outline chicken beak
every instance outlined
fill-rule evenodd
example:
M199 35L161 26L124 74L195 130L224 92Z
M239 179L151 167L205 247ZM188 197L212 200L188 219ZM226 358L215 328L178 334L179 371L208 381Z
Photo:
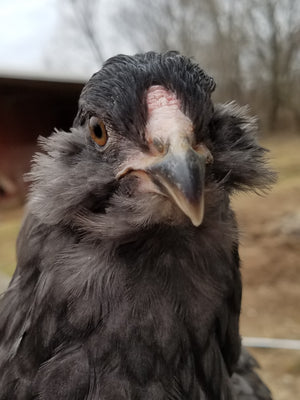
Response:
M205 165L207 161L207 155L199 153L189 146L184 146L174 151L170 145L169 150L165 156L153 164L147 167L146 171L151 177L154 183L171 199L175 202L175 203L191 221L195 226L199 226L203 220L204 208L204 199Z

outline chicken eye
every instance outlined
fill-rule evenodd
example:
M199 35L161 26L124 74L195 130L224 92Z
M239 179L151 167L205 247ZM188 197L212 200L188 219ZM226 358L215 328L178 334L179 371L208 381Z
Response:
M104 124L101 120L94 116L90 118L89 123L89 128L91 136L91 137L95 143L96 143L100 146L104 146L107 142L108 138L107 132Z

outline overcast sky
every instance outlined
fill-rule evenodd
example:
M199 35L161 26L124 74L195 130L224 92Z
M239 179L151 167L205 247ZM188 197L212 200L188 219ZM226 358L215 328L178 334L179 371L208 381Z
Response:
M0 75L35 75L49 76L83 78L89 77L99 66L93 61L86 60L87 68L81 63L68 62L64 57L67 44L59 43L65 32L61 32L64 27L61 22L61 9L64 2L57 0L0 0ZM132 52L130 46L120 40L112 40L113 34L118 34L117 29L114 33L113 24L109 24L109 13L120 4L117 0L101 0L101 24L105 24L103 30L108 39L104 41L106 48L103 52L106 58L118 52Z
M15 71L28 73L33 72L43 72L43 67L44 47L47 46L48 41L57 21L57 14L55 6L56 0L0 0L0 71Z

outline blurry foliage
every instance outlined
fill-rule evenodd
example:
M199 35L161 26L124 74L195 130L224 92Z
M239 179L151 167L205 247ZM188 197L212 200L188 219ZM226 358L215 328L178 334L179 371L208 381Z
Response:
M265 128L272 131L276 129L287 130L293 128L300 129L300 0L154 0L150 3L146 0L128 0L119 3L112 17L111 25L122 40L126 38L136 52L143 52L149 50L163 51L175 49L186 55L191 56L215 78L217 85L216 100L221 101L235 99L242 104L249 103L262 120ZM61 3L68 12L69 23L81 43L86 45L93 57L98 61L104 61L101 28L101 7L103 0L66 0Z

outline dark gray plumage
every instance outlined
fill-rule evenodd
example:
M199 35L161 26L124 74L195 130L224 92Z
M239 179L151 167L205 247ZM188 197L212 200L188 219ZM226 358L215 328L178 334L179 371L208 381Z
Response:
M49 139L41 139L44 153L36 155L31 175L32 185L27 214L17 242L18 265L10 285L1 302L0 335L0 399L80 400L153 399L233 399L235 390L241 400L270 399L270 394L253 370L250 356L244 354L237 365L240 354L239 319L241 295L237 225L230 204L230 196L234 190L265 189L274 179L265 164L264 151L256 142L256 121L248 117L245 109L232 104L213 106L210 96L215 84L193 61L172 51L161 55L152 52L131 57L120 55L108 60L102 69L93 76L83 90L79 103L79 111L70 132L56 131Z

